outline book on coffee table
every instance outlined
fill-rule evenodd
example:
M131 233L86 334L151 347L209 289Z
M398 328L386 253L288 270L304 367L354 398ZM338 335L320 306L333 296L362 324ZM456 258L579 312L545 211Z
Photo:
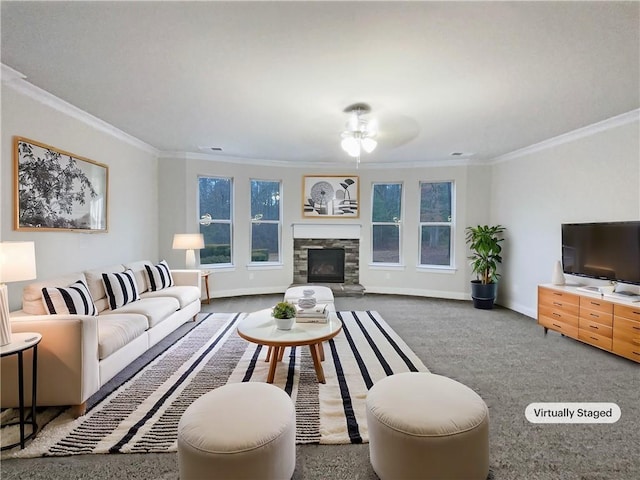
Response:
M327 304L317 304L313 307L309 308L302 308L296 305L296 321L302 323L326 323L327 321L328 311Z

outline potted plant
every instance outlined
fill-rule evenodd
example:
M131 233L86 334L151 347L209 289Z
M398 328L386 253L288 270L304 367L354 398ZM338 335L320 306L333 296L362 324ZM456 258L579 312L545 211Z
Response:
M275 319L276 327L281 330L290 330L295 322L296 310L294 305L288 302L279 302L273 307L272 311L272 315Z
M486 226L479 225L474 227L467 227L465 240L473 254L469 257L471 267L477 278L471 281L471 291L474 307L481 309L492 309L497 293L497 282L500 275L497 271L498 264L502 263L501 250L502 252L501 242L505 239L501 237L506 228L501 225Z

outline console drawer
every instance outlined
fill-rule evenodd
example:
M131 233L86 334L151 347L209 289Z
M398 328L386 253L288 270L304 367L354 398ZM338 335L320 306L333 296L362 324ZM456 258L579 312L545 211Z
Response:
M613 323L613 315L610 313L606 313L600 310L593 310L589 308L583 307L581 303L580 310L580 319L587 321L596 322L609 327L612 327Z
M612 351L617 354L638 362L640 362L640 345L638 345L616 339L614 339L613 344Z
M592 311L600 312L603 314L607 314L611 315L613 312L613 304L609 302L594 298L586 297L580 297L580 307L582 311L583 307Z
M640 339L640 322L638 321L628 320L628 319L616 316L615 318L614 325L615 336L623 338L636 338Z
M634 320L640 322L640 306L615 305L614 308L614 315L625 318L625 319Z
M540 305L538 310L539 318L546 317L550 320L565 323L577 328L579 325L579 319L577 314L578 312L569 311L555 307L544 305Z
M613 330L611 326L605 325L596 321L585 319L581 317L579 321L579 327L581 332L583 331L586 333L591 333L611 339Z
M600 334L587 331L581 329L578 336L579 340L590 344L610 351L612 348L612 338L601 335Z
M579 306L579 296L565 292L540 287L538 290L539 299L538 297L539 304L553 306L570 311L573 313L578 314Z
M577 316L575 325L566 323L566 322L555 319L543 315L539 315L538 323L544 327L548 328L573 338L578 338Z

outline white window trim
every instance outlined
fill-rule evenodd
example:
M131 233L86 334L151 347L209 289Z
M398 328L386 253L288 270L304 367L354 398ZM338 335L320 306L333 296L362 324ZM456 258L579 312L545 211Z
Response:
M246 265L247 270L280 270L284 268L284 264L281 262L251 262Z
M404 186L404 182L397 181L395 182L372 182L371 195L371 213L370 232L371 244L370 248L371 252L371 256L369 262L369 266L379 266L385 269L390 269L390 267L399 267L404 268L403 241L403 227L404 209L405 205L404 198L405 191ZM401 203L400 214L400 218L395 222L373 222L373 202L375 191L374 185L395 185L397 184L401 185L401 195L400 199ZM373 231L375 225L394 225L399 229L398 240L398 262L375 262L373 259L374 252L373 237L374 239Z
M230 207L230 219L212 219L211 224L217 223L222 224L230 224L230 230L229 234L230 238L230 256L231 262L227 263L205 264L199 263L199 267L209 269L233 271L235 270L234 254L234 238L235 204L235 186L233 177L210 175L198 175L198 191L196 212L198 212L197 225L199 232L200 230L199 216L200 208L200 197L199 182L200 178L208 178L225 179L230 181L231 190Z
M456 184L454 180L435 180L431 181L419 181L419 203L421 199L422 184L435 183L451 183L451 222L420 222L420 202L418 208L418 226L419 232L418 237L418 261L421 262L422 234L422 226L448 226L450 229L450 265L438 265L418 263L417 270L420 271L435 273L454 273L457 271L455 255L456 215Z
M264 179L251 178L250 181L250 186L252 181L261 182L265 182L278 183L278 190L280 198L279 201L279 213L278 211L279 218L277 221L273 220L256 220L251 216L250 223L251 228L250 235L252 235L253 223L271 223L278 224L278 262L259 262L249 261L247 265L249 267L258 267L249 269L260 270L262 266L269 267L264 269L277 269L278 267L283 265L282 250L282 227L283 205L283 191L282 187L283 183L282 180ZM251 259L251 254L253 245L250 240L249 245L249 259Z
M368 265L371 270L380 270L399 271L403 271L407 268L404 264L398 263L369 263Z

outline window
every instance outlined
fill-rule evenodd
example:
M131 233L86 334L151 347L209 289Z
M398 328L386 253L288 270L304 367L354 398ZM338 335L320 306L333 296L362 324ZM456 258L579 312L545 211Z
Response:
M251 262L280 262L281 226L281 220L280 198L281 184L277 181L251 180Z
M400 263L401 227L402 195L402 183L374 183L372 199L372 263L396 264Z
M200 250L200 265L218 265L223 264L230 265L232 261L232 190L233 186L231 178L213 177L204 177L199 177L199 214L200 232L204 237L205 248Z
M421 182L420 187L421 192L420 203L420 265L424 266L453 267L453 260L452 256L453 248L453 182Z

